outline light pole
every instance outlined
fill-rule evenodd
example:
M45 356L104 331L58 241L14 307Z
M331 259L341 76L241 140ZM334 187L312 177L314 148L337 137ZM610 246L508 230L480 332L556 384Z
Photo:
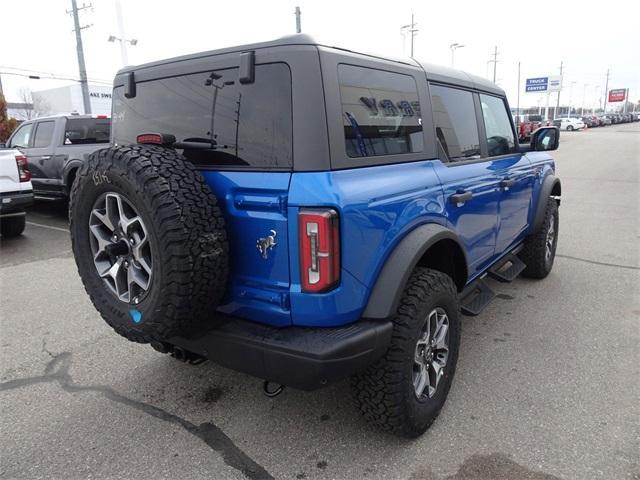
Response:
M580 114L582 118L584 111L584 106L586 95L586 87L590 85L586 83L585 83L583 87L583 96L581 108L581 112Z
M120 0L115 1L116 12L116 16L118 31L118 36L112 35L108 37L108 41L111 42L120 41L121 57L123 65L125 67L128 63L128 57L126 45L128 43L132 46L137 45L137 39L127 39L124 30L124 26L121 3Z
M108 42L116 43L116 41L120 42L121 53L121 57L123 66L126 66L128 63L128 57L126 47L126 42L133 46L137 45L138 40L134 39L126 39L118 37L112 35L107 38Z
M569 118L571 113L572 97L572 93L573 85L577 83L577 81L571 81L569 87L569 98L568 107L567 118Z
M599 91L600 85L595 85L594 88L594 101L592 105L594 106L592 110L592 113L595 114L595 108L596 102L598 105L598 109L600 108L599 93Z
M455 50L459 48L463 48L465 45L457 43L452 43L451 45L450 43L451 55L451 66L453 69L454 65L454 58Z

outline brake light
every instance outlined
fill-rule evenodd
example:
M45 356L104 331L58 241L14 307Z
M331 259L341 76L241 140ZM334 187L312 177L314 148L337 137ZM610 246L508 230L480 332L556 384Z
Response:
M139 144L162 144L162 136L159 134L141 134L136 137L136 142Z
M137 144L155 144L168 146L173 145L176 141L175 136L170 134L154 133L144 133L137 135L136 140Z
M300 269L302 290L309 293L325 292L337 286L340 280L340 245L339 220L337 212L332 209L306 209L299 212Z
M27 182L31 180L32 175L29 169L28 162L26 157L22 155L16 155L15 157L18 170L19 174L19 178L20 182Z

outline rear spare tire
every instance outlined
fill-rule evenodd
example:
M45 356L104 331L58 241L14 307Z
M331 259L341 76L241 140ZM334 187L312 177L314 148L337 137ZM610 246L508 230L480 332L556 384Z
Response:
M211 314L222 298L228 275L228 246L223 217L215 197L197 170L176 151L158 146L135 145L123 147L112 147L95 152L79 170L71 191L70 208L70 227L73 251L80 277L94 305L106 322L118 333L133 341L145 343L191 333Z

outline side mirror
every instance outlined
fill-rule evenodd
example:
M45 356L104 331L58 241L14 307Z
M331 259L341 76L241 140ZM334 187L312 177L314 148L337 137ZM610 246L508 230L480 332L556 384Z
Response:
M554 126L547 126L536 129L531 135L529 151L550 151L555 150L559 147L560 132L558 127Z

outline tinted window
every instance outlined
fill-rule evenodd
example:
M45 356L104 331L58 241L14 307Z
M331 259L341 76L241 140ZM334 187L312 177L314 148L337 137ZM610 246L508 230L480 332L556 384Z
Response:
M437 138L441 144L449 160L463 160L480 156L480 149L478 127L476 122L474 100L471 92L453 88L431 85L430 87L436 134Z
M9 146L16 147L28 147L32 129L34 124L26 124L18 128L11 141Z
M64 145L79 144L104 143L108 143L110 138L111 121L107 118L71 118L66 121Z
M52 138L55 125L55 121L46 121L44 122L39 122L37 125L34 138L34 148L45 147L50 146Z
M346 150L349 157L362 157L419 152L423 150L423 139L421 114L416 83L411 76L372 69L345 65L339 65L339 77Z
M487 139L488 155L493 156L503 155L515 152L515 138L505 104L502 98L481 94L480 99Z
M114 142L119 145L135 143L137 135L144 133L172 134L176 139L175 146L193 163L201 165L270 168L292 168L292 133L291 78L288 66L283 63L256 65L254 83L240 84L238 80L238 68L224 69L140 83L136 85L136 96L130 99L124 98L124 88L115 88L112 120Z

